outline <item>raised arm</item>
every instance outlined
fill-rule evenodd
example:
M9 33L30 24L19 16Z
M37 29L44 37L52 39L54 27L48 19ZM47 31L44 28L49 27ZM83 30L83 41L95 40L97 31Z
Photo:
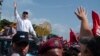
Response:
M21 18L19 14L18 14L16 2L14 2L14 15L16 20L21 20Z
M76 15L81 22L80 35L80 37L91 36L93 36L92 31L90 30L88 21L87 16L85 9L84 9L81 7L77 9L77 12L75 12Z
M29 31L34 37L38 37L36 35L36 33L33 27L31 22L30 21L30 26Z

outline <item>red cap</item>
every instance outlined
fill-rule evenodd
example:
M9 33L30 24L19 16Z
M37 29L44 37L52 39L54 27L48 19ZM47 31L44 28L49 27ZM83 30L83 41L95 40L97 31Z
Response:
M42 54L46 52L51 49L58 48L60 49L63 48L61 41L57 38L53 38L49 39L49 40L39 47L39 54Z

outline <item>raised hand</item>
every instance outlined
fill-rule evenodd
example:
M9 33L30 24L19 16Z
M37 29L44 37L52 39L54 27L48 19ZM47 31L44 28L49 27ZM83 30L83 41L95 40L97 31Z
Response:
M85 9L81 7L79 7L78 9L77 7L77 12L75 12L75 15L81 20L87 20L87 15Z
M14 7L15 9L17 5L15 1L14 3Z
M81 24L80 33L80 37L89 36L93 36L91 29L90 30L89 25L86 12L82 7L80 7L77 9L77 13L76 11L75 14L78 18L80 21L81 19Z

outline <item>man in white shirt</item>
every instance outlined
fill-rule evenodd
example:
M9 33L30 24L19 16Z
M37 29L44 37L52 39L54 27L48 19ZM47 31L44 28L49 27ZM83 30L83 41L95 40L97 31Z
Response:
M29 16L27 11L25 11L22 13L22 17L19 16L21 15L19 15L16 7L16 3L14 3L14 10L15 18L17 21L17 33L21 33L19 34L23 33L29 35L27 34L31 34L32 35L34 40L36 41L34 42L38 42L38 38L36 38L36 33L32 26L32 24L28 18L28 16Z

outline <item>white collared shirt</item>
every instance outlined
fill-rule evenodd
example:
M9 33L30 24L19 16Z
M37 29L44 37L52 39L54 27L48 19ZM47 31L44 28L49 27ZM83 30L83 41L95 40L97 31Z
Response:
M28 19L22 19L19 15L16 9L16 13L15 17L17 21L17 31L22 31L34 34L36 37L36 33L32 26L32 24L30 20Z

